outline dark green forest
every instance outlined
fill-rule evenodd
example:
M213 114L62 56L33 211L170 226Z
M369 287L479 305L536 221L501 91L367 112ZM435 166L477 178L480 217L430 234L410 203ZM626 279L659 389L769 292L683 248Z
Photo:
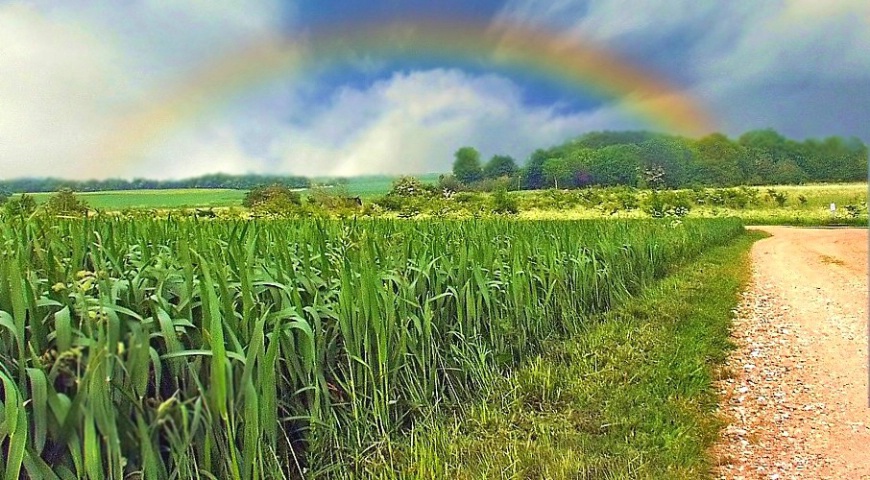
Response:
M645 188L678 188L708 186L724 186L866 181L868 174L868 147L859 139L833 136L824 139L792 140L771 129L747 132L735 140L718 133L695 139L641 131L591 132L558 146L534 151L522 169L511 158L497 155L484 164L475 148L463 147L457 151L452 175L441 180L447 187L491 189L493 183L502 182L506 188L540 189L545 188L574 188L595 185L607 186L624 185Z
M265 175L233 175L216 173L193 178L178 180L161 180L141 179L69 180L54 178L25 178L0 180L0 192L17 193L28 193L53 192L68 189L78 192L177 189L195 188L200 189L229 189L248 190L260 185L282 185L291 188L307 188L311 185L308 178L297 176Z

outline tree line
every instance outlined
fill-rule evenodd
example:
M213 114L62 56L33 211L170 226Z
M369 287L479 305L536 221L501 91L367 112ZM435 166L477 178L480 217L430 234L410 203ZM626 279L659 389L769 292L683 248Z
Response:
M645 188L683 188L688 187L781 184L798 184L810 182L833 182L866 181L868 174L868 147L859 139L834 136L823 139L809 139L801 142L789 139L772 129L749 131L735 139L716 133L697 139L640 131L610 132L591 132L552 148L535 150L522 168L511 157L496 155L483 164L477 149L465 146L456 152L452 176L441 177L442 186L453 189L472 188L484 190L503 187L533 189L624 185Z
M249 190L260 185L280 185L292 188L309 188L311 183L309 179L300 176L260 175L249 174L245 175L233 175L217 173L182 180L122 179L86 180L69 180L54 178L27 178L0 180L0 192L22 193L54 192L66 189L81 192L136 190L182 189L188 188L207 189L228 189Z

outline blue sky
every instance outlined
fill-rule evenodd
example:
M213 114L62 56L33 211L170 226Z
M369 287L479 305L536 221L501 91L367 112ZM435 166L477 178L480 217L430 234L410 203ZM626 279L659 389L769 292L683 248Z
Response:
M173 2L158 0L0 0L0 177L53 175L73 178L128 177L178 178L213 172L331 175L449 171L453 152L462 145L477 146L485 156L505 153L524 160L535 148L552 145L591 130L657 128L626 110L621 99L603 99L532 73L491 68L485 60L456 62L429 58L398 61L367 54L325 70L312 69L253 88L208 114L160 136L125 161L101 158L93 152L123 119L149 108L202 67L265 39L306 36L347 24L440 17L473 19L482 25L516 24L549 31L569 41L584 42L616 53L632 65L663 78L705 107L724 133L734 136L750 129L772 127L796 138L842 135L870 139L870 3L865 0L773 0L710 2L691 0L438 0L319 0L192 0Z

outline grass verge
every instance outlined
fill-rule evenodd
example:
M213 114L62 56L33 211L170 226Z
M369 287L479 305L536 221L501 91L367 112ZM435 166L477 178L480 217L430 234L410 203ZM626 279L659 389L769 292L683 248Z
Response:
M712 386L718 369L731 348L729 333L733 311L750 276L748 249L764 233L748 232L727 246L715 248L675 272L623 306L595 318L571 339L559 341L511 374L496 381L491 391L482 394L483 400L452 414L441 414L419 424L407 437L371 458L363 474L370 478L527 478L553 479L646 478L709 478L713 462L708 453L722 426L716 416L717 395Z

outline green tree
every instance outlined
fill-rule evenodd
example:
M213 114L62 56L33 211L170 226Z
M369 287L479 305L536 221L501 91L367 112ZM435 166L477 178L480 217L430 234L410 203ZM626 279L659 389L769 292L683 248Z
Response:
M562 158L565 158L570 174L568 181L564 183L563 187L577 187L585 185L591 182L590 170L591 160L595 152L594 150L577 145L572 148L567 150Z
M545 161L542 167L542 171L546 179L552 182L555 188L559 189L559 182L562 182L563 186L571 180L572 173L566 160L558 158L553 158Z
M475 149L471 147L461 147L455 154L455 159L453 167L453 174L458 180L467 185L480 180L483 175L480 162L480 153Z
M585 134L572 143L585 148L598 149L614 145L638 145L656 137L656 134L644 131L599 131L595 132L590 132Z
M738 143L731 140L723 134L715 133L700 139L695 145L698 152L696 178L700 184L722 186L733 186L743 183L745 179L743 170L747 163L747 157L746 148Z
M696 154L687 144L685 140L671 137L658 137L650 140L640 145L640 166L643 172L655 172L650 178L656 178L662 187L675 188L684 187L691 181L690 170L695 161Z
M493 208L493 212L499 214L517 214L519 210L516 199L509 194L505 188L499 188L495 190L492 198Z
M805 171L792 159L788 159L778 163L775 168L771 178L771 183L778 184L800 184L806 182L809 178Z
M551 156L550 152L542 149L538 149L531 155L523 172L525 187L529 189L536 189L543 188L547 183L543 170L543 165Z
M503 177L511 177L517 172L517 166L515 161L511 156L495 155L487 162L483 169L483 173L486 178L493 179Z
M71 189L65 188L60 190L49 198L45 208L49 213L57 215L83 215L87 213L88 209L88 205L83 201L77 197Z
M748 158L746 164L747 170L743 172L747 182L753 184L771 183L777 163L788 158L788 140L774 129L750 130L739 137L739 142L746 150Z
M605 147L594 151L590 158L589 173L592 183L602 185L623 185L634 186L637 181L638 170L640 165L640 148L633 144L618 144Z

